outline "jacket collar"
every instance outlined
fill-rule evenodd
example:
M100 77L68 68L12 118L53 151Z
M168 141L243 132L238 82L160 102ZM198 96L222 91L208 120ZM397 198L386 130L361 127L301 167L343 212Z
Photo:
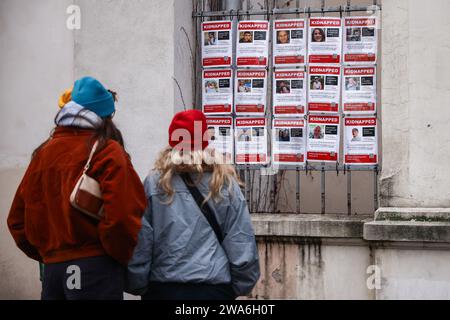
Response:
M77 127L67 127L59 126L57 127L56 127L52 135L53 138L56 138L68 136L91 136L95 134L95 130L91 129L84 129Z

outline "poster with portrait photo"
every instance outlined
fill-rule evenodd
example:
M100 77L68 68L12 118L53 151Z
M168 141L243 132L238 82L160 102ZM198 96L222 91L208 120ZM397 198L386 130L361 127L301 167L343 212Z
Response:
M340 116L316 115L309 115L307 126L308 130L307 147L307 161L332 162L337 162L339 159L340 137Z
M256 118L235 118L235 164L266 164L268 161L267 130L266 119L261 117Z
M237 60L236 62L238 67L266 67L268 63L269 21L242 21L238 23L237 40L237 45L236 52Z
M378 163L378 154L377 121L376 117L346 117L344 123L344 163L354 165L374 165Z
M304 65L306 58L306 47L305 20L301 19L287 19L283 20L274 20L273 37L273 62L275 67L294 67Z
M267 72L265 69L253 70L254 69L242 70L236 70L235 83L235 98L234 102L236 115L259 115L263 116L265 114L266 108L267 89L266 85L267 81Z
M230 114L232 111L233 94L232 83L232 69L203 69L202 104L203 111L206 115L211 114Z
M348 17L344 18L344 36L343 47L344 63L353 65L364 64L375 64L377 60L378 46L378 18L375 16L363 16L361 17Z
M280 119L276 118L273 120L272 131L272 163L280 165L301 165L305 163L306 157L306 144L305 123L305 119L296 119L292 118Z
M342 39L342 19L335 17L313 17L309 19L308 37L308 61L312 64L337 64L341 63Z
M303 116L306 112L306 88L307 82L306 74L303 70L297 69L288 70L278 69L273 72L273 115L277 117Z
M342 93L343 97L342 96L343 112L345 114L359 115L366 114L374 114L376 111L376 98L377 93L376 84L376 66L362 67L343 67Z
M233 121L232 117L207 117L206 122L208 130L209 142L209 148L213 148L220 157L222 163L227 164L232 164L234 161L234 138Z
M202 66L206 68L211 67L217 68L218 67L230 67L232 63L232 46L233 42L232 35L232 21L209 21L202 23L201 41L202 47Z
M329 66L325 65L323 66L309 66L308 81L309 90L308 91L308 108L309 112L331 113L335 113L339 112L340 96L340 79L341 70L339 66Z

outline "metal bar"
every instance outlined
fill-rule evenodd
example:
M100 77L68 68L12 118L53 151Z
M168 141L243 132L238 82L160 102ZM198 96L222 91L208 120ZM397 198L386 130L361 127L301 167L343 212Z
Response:
M351 0L347 0L347 5L345 9L346 15L349 16L351 15L351 12L346 9L351 7Z
M251 211L250 193L249 190L252 187L249 184L250 179L249 176L249 170L247 169L245 169L245 193L248 207L249 207Z
M325 185L326 181L325 176L325 165L323 162L322 166L321 175L321 213L324 214L325 214Z
M374 211L376 211L377 210L379 206L378 199L378 168L375 168L374 171L374 178L373 176L374 184Z
M259 209L262 201L261 200L261 196L263 191L262 178L261 174L260 174L258 179L259 185L257 199L257 212Z
M296 213L299 214L301 213L301 209L300 204L301 206L300 199L300 189L300 169L299 171L297 167L296 174Z
M255 203L254 196L255 196L254 192L254 188L253 188L255 184L255 176L256 172L252 170L250 180L250 184L251 188L249 192L251 193L249 194L251 205L254 211Z
M348 215L351 215L352 213L352 180L351 171L348 171L347 174L347 203Z
M275 8L271 10L249 10L237 12L233 11L209 11L195 12L193 14L193 18L205 17L228 16L240 16L247 15L245 16L268 15L281 14L285 15L290 14L303 14L305 11L311 14L318 13L339 13L344 11L344 6L334 6L332 7L319 8L309 7L305 7L305 9L293 8L289 8L279 9ZM368 10L368 6L354 5L346 8L345 12L365 12ZM378 10L382 10L382 6L378 3Z
M241 8L241 0L226 0L225 3L225 10L227 10L230 12L238 12ZM232 20L232 39L237 39L237 33L238 17L236 16L229 16ZM232 55L231 66L232 70L236 70L236 54L237 42L233 40L232 45ZM235 89L235 85L234 81L231 81L231 87L233 93Z
M271 208L271 211L274 212L275 212L275 203L276 185L276 175L273 175L272 178L271 190L270 195L270 204L269 208Z
M249 15L250 9L250 0L247 0L247 7L246 5L247 9L247 20L250 20L250 13Z
M377 165L330 165L325 164L324 171L336 171L336 169L343 171L344 169L350 171L372 171L379 168ZM297 169L300 171L306 171L306 165L296 166L281 165L277 167L279 170L296 171ZM255 165L234 165L238 169L259 170L262 168L267 166ZM322 165L308 163L308 171L323 171Z

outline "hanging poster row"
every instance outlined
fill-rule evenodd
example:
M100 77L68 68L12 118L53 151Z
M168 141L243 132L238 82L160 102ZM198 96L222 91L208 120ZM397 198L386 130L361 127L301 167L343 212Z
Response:
M275 67L296 67L306 64L375 64L377 60L378 26L378 18L371 16L347 17L342 19L335 17L316 17L308 19L286 19L273 21L273 63ZM269 48L269 35L270 25L268 21L251 20L247 21L240 21L237 26L236 40L233 38L232 21L210 21L202 23L202 64L204 68L230 67L233 63L232 49L233 41L236 41L236 65L240 67L254 67L259 68L268 66Z
M330 115L309 115L307 119L289 118L273 118L271 128L272 132L270 141L268 133L269 125L265 117L239 117L234 119L234 126L232 117L208 117L207 122L211 147L216 149L225 163L248 164L268 164L270 160L275 165L303 165L306 161L313 162L327 162L334 163L339 161L341 124L342 120L340 116ZM376 117L345 117L343 121L344 131L343 145L344 154L343 159L345 164L358 165L373 165L378 163L377 121ZM271 157L268 146L270 142Z
M376 113L376 66L344 67L329 65L322 66L309 66L308 72L298 69L280 69L273 72L273 86L272 95L273 107L272 114L277 117L304 116L307 112L314 113L338 113L341 109L345 115L367 115ZM234 95L233 91L233 77L231 69L204 69L203 74L203 88L202 101L204 114L211 115L231 114L234 110L236 115L261 116L266 114L267 96L267 71L263 69L238 69L234 78Z

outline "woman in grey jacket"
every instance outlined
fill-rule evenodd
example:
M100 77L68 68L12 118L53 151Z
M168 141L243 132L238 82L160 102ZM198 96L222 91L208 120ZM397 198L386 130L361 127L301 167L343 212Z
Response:
M208 147L208 136L205 115L197 109L176 114L169 129L169 146L162 151L155 165L155 169L146 179L144 184L148 200L148 206L144 215L136 249L128 267L127 292L140 295L145 299L165 299L169 300L182 299L232 299L250 293L260 276L258 253L250 217L245 199L241 191L236 173L233 166L221 163L222 158ZM181 177L187 174L194 182L196 187L202 194L217 222L223 239L222 243L203 213Z

